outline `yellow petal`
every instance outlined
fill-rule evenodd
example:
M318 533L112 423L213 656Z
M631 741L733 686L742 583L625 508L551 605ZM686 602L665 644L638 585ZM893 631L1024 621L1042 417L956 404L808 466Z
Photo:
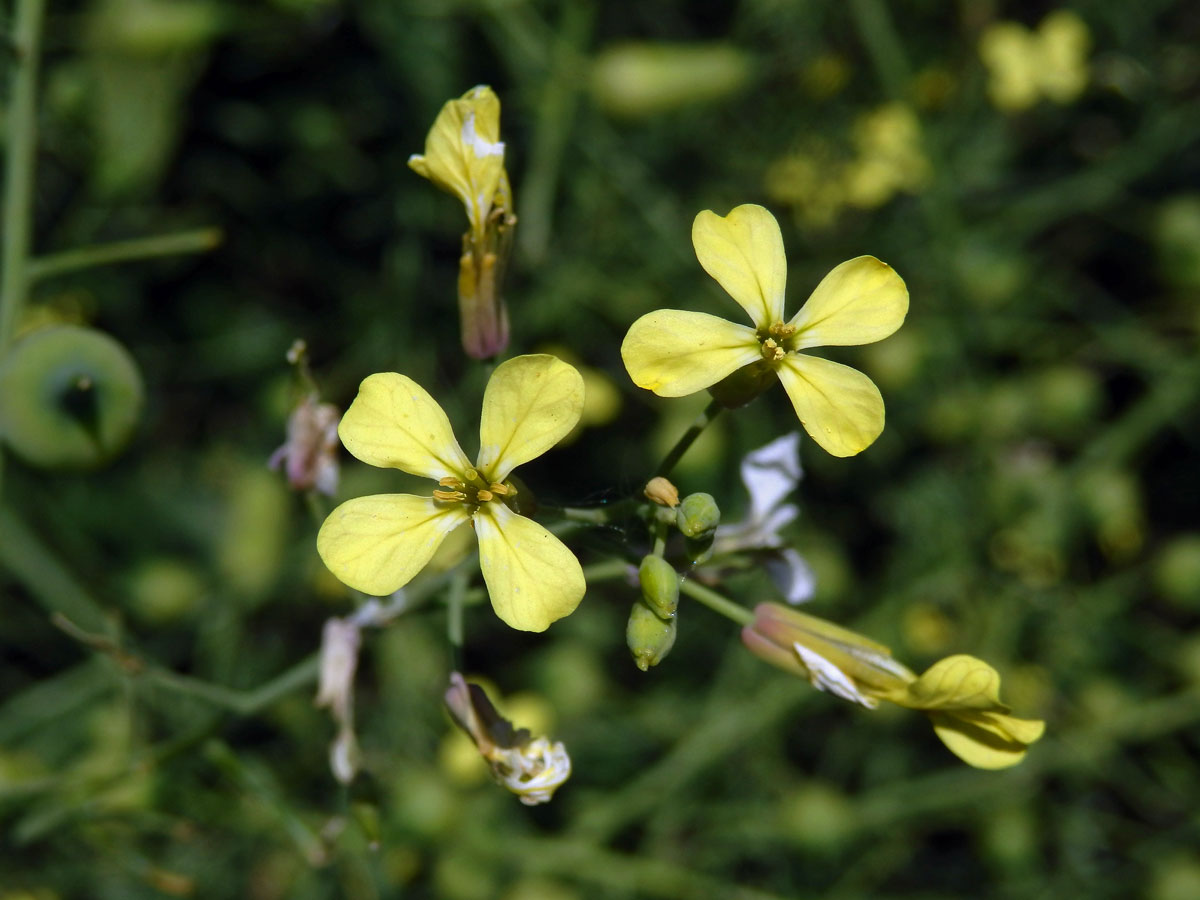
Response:
M318 553L329 569L338 579L352 588L374 596L385 596L405 585L424 568L449 532L469 519L468 513L461 504L445 505L436 503L432 499L403 494L368 496L349 500L335 508L322 525L317 538Z
M549 354L533 354L513 358L498 366L492 375L485 390L480 430L480 451L476 466L488 482L502 481L515 467L539 456L559 442L579 421L584 406L584 385L582 377L574 367Z
M738 369L762 359L760 346L753 329L704 313L667 309L645 314L632 325L622 344L621 354L627 370L634 383L663 397L682 397L707 388Z
M999 699L1000 678L995 669L983 661L965 654L958 654L938 661L909 686L907 705L922 709L953 709L1008 712Z
M847 457L861 452L877 438L884 426L884 403L878 390L870 379L855 369L826 360L802 354L788 353L778 370L778 375L805 430L821 447L834 456Z
M747 204L736 207L725 218L707 210L700 212L693 222L692 237L697 257L703 267L749 315L759 329L782 320L786 279L786 261L780 229L773 215L760 205Z
M468 217L475 228L482 229L503 177L504 145L499 139L500 103L494 92L488 86L478 86L465 93L462 98L450 101L444 105L427 137L424 155L413 155L409 160L410 168L461 199L466 207Z
M1044 729L1044 723L1036 720L1021 720L1009 716L973 718L969 719L944 711L929 712L936 734L951 752L970 765L984 769L1002 769L1018 764L1025 756L1028 745L1040 738ZM994 719L1006 719L1005 727L1001 727Z
M584 595L586 584L580 564L572 552L546 529L529 519L514 513L502 504L492 502L481 506L474 519L479 544L480 564L494 610L501 620L514 629L539 632L545 630L552 622L573 612Z
M862 256L839 264L825 277L790 323L797 329L795 349L802 350L810 347L856 345L878 341L895 332L903 322L909 307L908 292L903 281L890 266L871 256Z
M469 461L457 443L447 417L435 400L417 382L397 373L378 373L367 377L361 384L358 395L342 419L338 431L343 444L358 459L375 466L397 468L409 473L437 479L453 474L459 474L469 467Z

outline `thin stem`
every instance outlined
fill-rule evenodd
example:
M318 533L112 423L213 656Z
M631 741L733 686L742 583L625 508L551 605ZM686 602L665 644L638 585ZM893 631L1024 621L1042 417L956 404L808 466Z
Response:
M714 399L696 419L663 460L655 472L656 476L666 477L672 470L686 452L705 429L724 408Z
M10 342L27 295L26 269L32 243L32 224L37 135L37 75L45 0L18 0L11 42L13 72L7 114L7 147L2 218L3 237L0 246L0 360L4 355ZM0 448L0 486L3 480L4 454Z
M447 609L447 635L456 657L462 649L464 638L464 621L463 612L464 602L467 586L467 576L460 567L451 580L446 603ZM456 668L460 667L462 660L455 658Z
M18 0L12 37L13 73L7 120L8 145L5 172L5 193L3 207L3 244L0 250L3 272L0 276L0 356L4 353L12 337L19 314L27 296L27 268L32 242L32 223L37 135L36 91L41 32L44 13L44 0Z
M691 597L716 612L743 626L752 624L754 620L754 615L752 611L726 598L720 594L690 579L685 578L680 585L681 592Z
M203 228L178 233L91 245L29 260L26 273L26 284L31 285L39 281L84 269L121 262L208 251L218 246L222 240L222 232L216 228Z

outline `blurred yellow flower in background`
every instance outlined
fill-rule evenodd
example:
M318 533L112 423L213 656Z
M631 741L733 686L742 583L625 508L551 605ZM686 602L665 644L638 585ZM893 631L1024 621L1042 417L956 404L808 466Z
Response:
M873 381L855 369L800 352L813 347L863 344L881 340L900 327L908 310L908 293L903 281L887 264L867 255L839 264L821 282L793 318L784 322L786 263L781 232L773 215L761 206L747 204L735 208L725 218L707 210L698 214L693 225L693 243L700 263L750 316L754 328L707 314L671 308L643 315L631 327L621 346L622 359L634 383L663 397L682 397L711 387L720 398L720 382L737 372L748 386L730 387L731 405L747 401L779 377L806 432L829 453L843 457L859 453L877 439L884 425L884 403Z
M392 494L356 498L339 505L325 521L317 537L317 550L330 570L347 585L370 595L385 596L405 585L428 564L449 533L470 520L479 542L480 564L494 610L501 619L516 630L541 631L576 608L585 591L584 575L576 557L546 529L507 506L517 491L507 479L514 468L545 453L575 427L583 410L584 380L574 368L550 355L517 356L496 368L485 389L477 462L472 466L456 440L445 412L419 384L398 373L379 373L366 378L338 430L343 443L355 457L374 466L395 468L439 481L432 497Z
M983 32L979 47L980 56L989 72L988 95L997 108L1006 112L1018 112L1032 107L1043 97L1059 104L1070 103L1083 93L1089 77L1087 55L1090 45L1090 33L1086 23L1073 11L1059 10L1045 17L1035 32L1018 23L1006 21L992 24Z

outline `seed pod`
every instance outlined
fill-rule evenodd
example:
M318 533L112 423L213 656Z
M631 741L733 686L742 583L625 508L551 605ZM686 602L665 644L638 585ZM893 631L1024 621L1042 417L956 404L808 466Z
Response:
M627 643L639 670L645 671L661 662L667 655L674 643L676 635L676 618L665 622L645 603L639 600L633 605L627 625Z
M642 560L639 570L639 580L644 601L656 615L665 621L675 617L679 598L679 578L673 567L660 556L648 555Z
M91 469L111 460L123 449L132 435L141 411L144 392L142 377L129 352L112 337L93 329L74 326L56 326L35 331L14 344L0 366L0 436L17 455L32 465L50 468Z

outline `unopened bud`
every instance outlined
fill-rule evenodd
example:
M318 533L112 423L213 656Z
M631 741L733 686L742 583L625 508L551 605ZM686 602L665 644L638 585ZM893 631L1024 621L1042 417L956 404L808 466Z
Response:
M669 652L674 643L676 635L676 620L663 621L645 602L639 601L633 605L627 625L627 643L639 670L645 671L661 662Z
M686 538L697 540L711 539L720 521L720 509L711 494L701 492L690 494L682 500L677 510L677 526Z
M679 495L678 490L667 478L660 476L656 476L647 483L644 489L644 495L653 502L664 507L673 508L679 505Z
M675 616L679 598L679 578L674 568L660 556L648 555L642 560L639 570L639 577L643 598L652 611L661 619L668 620Z

